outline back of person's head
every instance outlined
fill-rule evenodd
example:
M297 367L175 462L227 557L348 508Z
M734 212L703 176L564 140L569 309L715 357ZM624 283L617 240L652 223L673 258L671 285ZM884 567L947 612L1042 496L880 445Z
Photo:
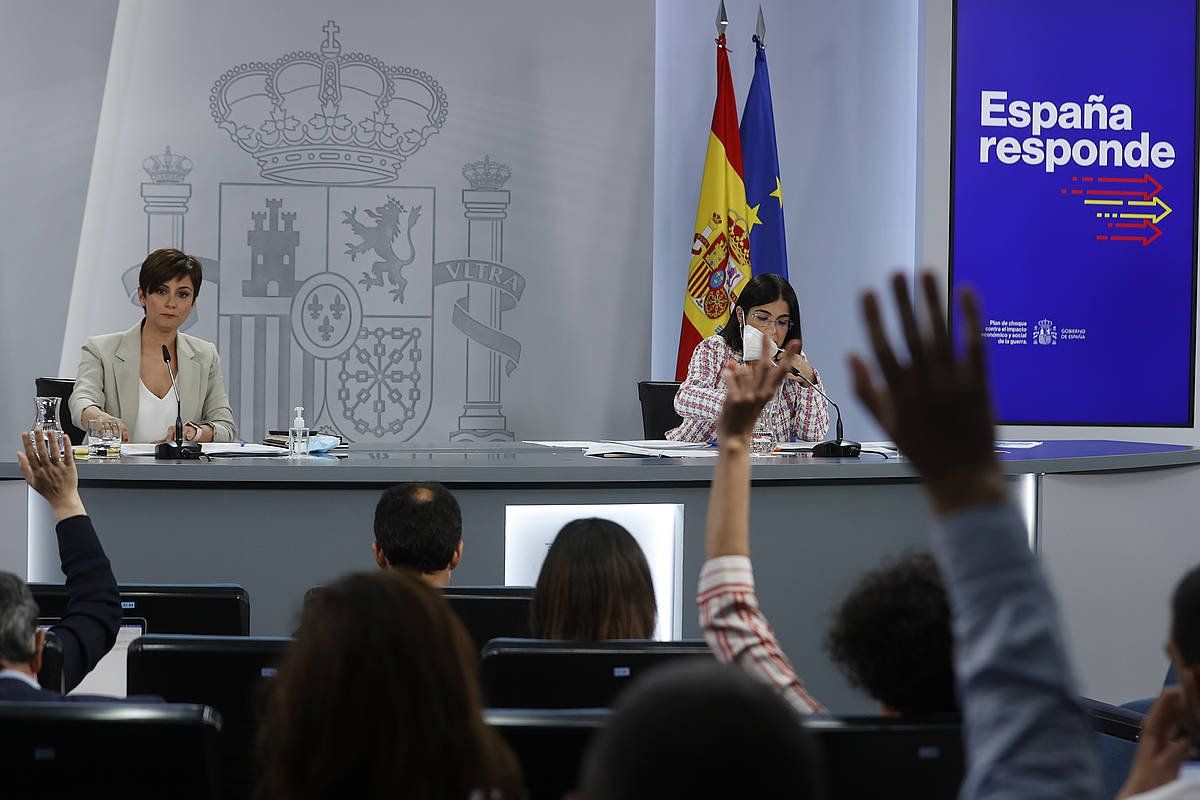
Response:
M385 490L376 506L374 522L375 539L389 566L408 568L424 574L439 572L452 567L461 539L462 525L460 508L454 496L440 483L402 483Z
M596 518L573 520L561 529L550 548L540 571L531 606L531 629L538 638L595 641L613 639L650 639L653 635L657 612L653 583L648 563L636 540L624 527L612 521Z
M410 570L391 570L348 575L311 596L303 609L299 630L273 685L258 742L263 770L258 796L264 800L345 797L467 798L477 790L486 798L509 798L519 795L520 768L499 735L483 721L475 655L470 638L446 600Z
M889 711L907 716L957 712L955 689L950 605L937 563L929 553L911 553L864 574L835 611L825 646L850 683L868 693Z
M37 658L36 634L39 611L38 606L25 582L15 574L0 571L0 662L11 664L29 664Z
M690 662L663 666L641 679L619 698L609 723L595 738L583 765L581 785L584 800L658 800L710 798L776 798L794 800L823 797L823 774L813 743L796 714L775 691L734 668L713 662Z
M1187 572L1176 586L1172 599L1172 620L1171 639L1182 667L1193 667L1200 666L1200 565Z

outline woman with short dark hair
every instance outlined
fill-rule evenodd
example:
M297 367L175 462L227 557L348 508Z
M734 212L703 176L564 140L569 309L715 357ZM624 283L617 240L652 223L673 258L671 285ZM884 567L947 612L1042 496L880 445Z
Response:
M539 574L531 607L531 628L537 638L587 641L653 638L657 612L653 582L645 556L633 536L622 526L609 520L589 518L571 521L561 529L550 548Z
M220 372L220 359L214 344L179 331L194 309L204 276L199 260L176 249L165 248L150 253L141 266L137 296L145 317L127 331L90 337L84 344L74 390L68 402L72 419L86 432L92 420L109 420L120 429L125 441L154 442L174 440L177 415L184 421L183 440L230 442L236 438L236 425ZM171 373L163 360L163 347L171 354ZM178 384L180 408L172 388L172 372Z
M498 733L484 722L477 670L478 656L464 627L440 593L407 569L348 575L311 596L304 606L300 627L272 685L258 746L263 774L258 789L259 800L300 800L324 798L410 798L414 800L516 800L520 795L520 766Z
M764 346L763 357L784 357L781 351L788 341L797 340L803 345L799 306L794 290L783 276L768 273L754 276L742 289L721 332L697 344L689 363L688 372L675 397L675 410L683 419L683 424L665 433L668 439L680 441L709 441L715 438L715 423L725 398L724 370L744 363L745 337L761 335ZM802 351L792 358L792 372L772 402L764 409L760 424L770 428L776 441L819 441L826 436L829 426L828 403L812 386L824 388L820 376Z

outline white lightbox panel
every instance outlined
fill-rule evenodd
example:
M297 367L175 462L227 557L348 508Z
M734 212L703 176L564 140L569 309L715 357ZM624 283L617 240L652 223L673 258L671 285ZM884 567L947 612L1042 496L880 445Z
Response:
M654 638L664 641L681 638L683 599L682 574L683 504L606 504L602 505L507 505L505 511L505 585L535 586L543 562L556 535L566 523L579 518L597 517L610 520L624 526L639 544L648 562L654 585L658 614Z

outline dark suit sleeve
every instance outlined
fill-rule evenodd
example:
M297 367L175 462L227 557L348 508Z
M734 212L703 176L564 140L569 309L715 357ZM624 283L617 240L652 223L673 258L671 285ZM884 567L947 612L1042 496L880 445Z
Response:
M73 689L111 648L115 642L121 619L121 609L117 585L109 560L105 554L89 517L82 515L62 520L56 527L62 569L66 577L68 604L62 620L51 628L62 645L65 691Z

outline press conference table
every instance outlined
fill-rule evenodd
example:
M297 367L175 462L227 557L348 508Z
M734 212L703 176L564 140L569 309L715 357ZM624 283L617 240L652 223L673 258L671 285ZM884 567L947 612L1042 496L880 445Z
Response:
M505 514L508 506L653 503L681 504L683 510L682 635L699 635L691 598L703 558L705 516L713 459L606 459L583 456L581 451L517 443L450 448L354 448L347 459L236 458L197 462L158 462L144 457L78 465L83 497L121 582L237 582L250 590L252 632L258 636L292 631L304 591L348 571L374 568L370 550L374 507L382 488L402 481L439 481L451 487L462 506L465 553L453 580L460 585L503 583ZM866 453L858 459L815 459L808 455L756 458L753 467L752 527L754 560L761 602L789 654L818 696L837 709L866 711L869 707L837 675L820 648L830 609L863 571L879 566L884 557L927 546L932 519L910 463ZM1094 610L1093 576L1079 570L1106 568L1129 557L1112 549L1130 536L1098 529L1126 514L1147 534L1147 518L1179 539L1150 548L1165 559L1160 571L1200 561L1200 536L1185 536L1192 526L1189 500L1200 490L1200 449L1184 446L1082 440L1052 442L999 455L1030 528L1031 545L1042 554L1070 613L1075 593L1082 613ZM29 580L62 581L49 511L39 500L29 503L27 548ZM20 477L15 461L0 461L0 482L12 490ZM12 525L0 534L10 539L2 552L13 553L23 531ZM1100 535L1105 536L1105 552L1088 554ZM1166 606L1164 597L1146 600Z

